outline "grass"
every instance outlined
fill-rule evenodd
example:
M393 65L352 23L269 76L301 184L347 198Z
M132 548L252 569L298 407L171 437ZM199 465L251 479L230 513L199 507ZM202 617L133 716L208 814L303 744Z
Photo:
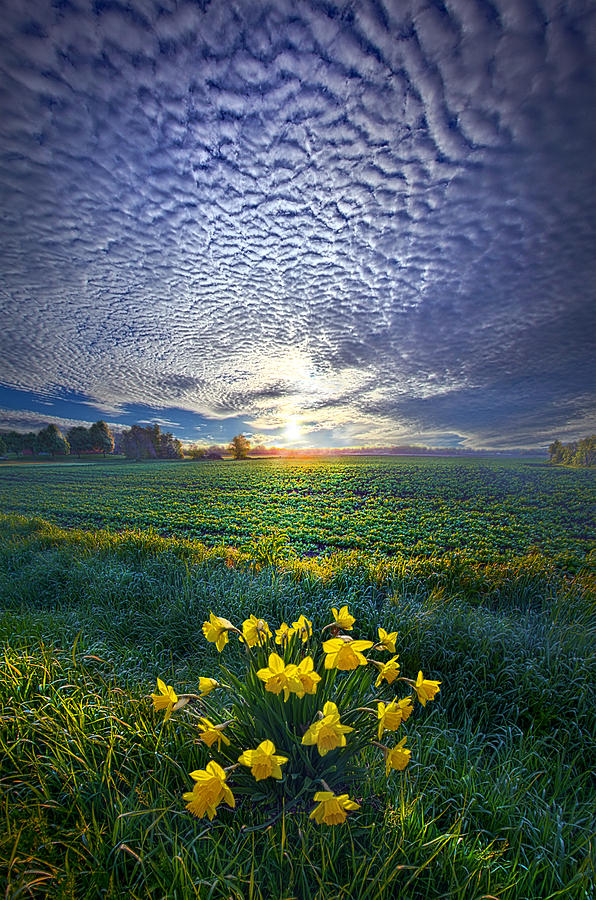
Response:
M0 744L3 826L0 830L0 877L7 897L260 898L264 900L359 898L550 900L590 900L594 891L595 620L594 575L588 565L575 574L561 572L539 553L481 565L456 556L382 558L350 553L299 561L280 546L270 560L262 546L243 552L145 533L64 530L39 519L0 517L0 645ZM147 698L158 674L180 691L193 689L199 674L217 676L218 653L204 641L200 626L210 609L239 623L253 611L276 624L305 612L318 628L329 621L329 608L345 604L356 617L362 637L380 625L398 631L401 668L443 681L441 693L416 724L412 761L403 776L371 767L361 787L362 810L340 829L320 828L308 820L309 807L267 826L268 813L246 805L220 815L211 823L188 816L180 795L190 787L189 772L205 762L189 724L181 719L164 725ZM239 648L228 645L225 664L239 665Z

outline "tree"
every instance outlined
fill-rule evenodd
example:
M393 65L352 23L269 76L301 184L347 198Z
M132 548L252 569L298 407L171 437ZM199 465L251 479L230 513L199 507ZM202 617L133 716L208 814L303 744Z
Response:
M250 442L241 434L234 437L231 442L228 449L234 459L241 460L247 458L250 447Z
M27 453L34 454L39 451L40 448L38 439L38 435L34 432L26 432L22 437L21 451L23 454Z
M218 445L210 445L205 452L205 459L212 460L221 460L223 457L224 448Z
M17 453L17 455L22 454L24 448L23 441L23 434L13 430L2 433L2 437L6 445L7 452Z
M158 455L160 459L178 459L183 458L184 455L181 442L174 437L172 433L162 433L160 437Z
M189 448L188 454L191 460L195 461L197 460L201 460L205 458L206 452L204 449L200 448L195 445Z
M147 426L146 431L151 442L154 448L156 456L159 457L160 453L162 437L160 428L159 424L155 423L151 426Z
M90 427L89 432L90 440L92 448L95 452L102 452L105 458L106 453L112 453L114 449L114 439L113 435L105 421L99 420Z
M67 440L65 439L60 430L55 424L50 424L45 428L40 430L37 436L37 443L38 449L42 452L50 452L53 456L57 454L65 455L69 453L70 448Z
M574 464L583 467L589 467L596 466L596 435L592 435L579 441L578 448L575 457Z
M170 433L161 433L158 423L144 428L139 425L133 425L130 429L123 432L120 437L121 448L127 458L140 459L180 459L184 456L181 442Z
M557 440L549 446L550 462L554 464L560 464L568 466L581 467L591 467L596 465L596 435L592 435L578 441L574 441L567 444L563 444Z
M76 454L80 458L82 452L89 452L93 449L91 440L89 430L83 426L76 426L68 430L67 437L70 447L71 454Z
M155 459L157 455L151 436L146 429L138 425L133 425L130 429L123 431L121 435L121 443L123 452L127 458L136 459Z

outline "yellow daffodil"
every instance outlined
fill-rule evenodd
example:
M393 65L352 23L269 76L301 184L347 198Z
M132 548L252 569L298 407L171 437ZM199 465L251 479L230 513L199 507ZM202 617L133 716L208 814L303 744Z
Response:
M207 764L206 769L192 772L191 776L196 782L192 791L183 794L183 799L187 801L187 808L194 816L203 817L206 813L211 821L216 814L216 806L224 800L230 807L235 808L235 800L231 791L226 782L226 773L216 762L212 761Z
M248 750L243 752L238 759L240 764L250 767L251 772L257 781L272 777L278 779L282 778L281 766L287 762L289 758L275 754L275 745L269 740L265 740L259 744L255 750Z
M415 689L418 699L423 706L425 706L427 701L433 700L436 693L440 690L439 686L441 682L433 680L425 680L421 671L419 671L415 685Z
M332 613L337 627L342 629L345 631L351 631L355 622L355 618L349 613L347 606L343 606L339 611L335 608L332 608Z
M325 669L331 669L336 668L342 670L355 670L358 666L368 664L366 659L361 652L373 646L373 641L358 640L354 641L349 639L345 639L341 637L333 638L323 643L322 647L326 655L325 660Z
M300 699L306 694L315 694L317 689L317 684L321 681L321 677L314 669L314 663L312 657L306 657L298 664L296 672L296 676L301 685L300 689L293 689Z
M228 641L228 631L235 627L226 619L216 616L210 612L210 620L203 623L202 630L207 641L215 643L219 652L221 652Z
M269 654L269 666L258 670L257 677L265 683L265 690L278 695L283 691L284 693L284 701L287 701L290 691L298 692L302 690L302 683L297 677L297 666L293 664L286 666L282 658L276 653Z
M395 654L395 642L397 638L397 632L387 633L383 628L379 627L378 632L379 639L378 642L382 647L390 652L390 653Z
M165 710L164 721L167 721L170 717L175 704L178 702L178 698L172 686L168 686L159 678L157 678L157 686L159 693L155 693L151 695L153 702L155 711Z
M351 811L359 809L360 805L354 801L350 800L348 794L344 794L337 796L330 791L320 791L315 794L314 800L318 804L310 814L309 818L314 819L317 824L335 825L344 823L347 817L347 811Z
M402 715L402 721L405 723L413 712L412 697L407 697L398 701L398 706L400 707Z
M216 741L218 745L218 750L220 750L222 741L226 745L230 744L229 740L223 733L223 729L226 727L225 724L216 725L207 718L200 718L198 725L200 733L199 738L210 748Z
M383 730L396 731L401 722L406 722L413 710L410 697L398 701L394 700L387 705L383 702L379 700L377 709L378 721L378 737L380 741Z
M345 734L355 729L341 724L339 712L335 703L328 701L323 708L323 717L312 724L302 738L302 745L316 745L321 756L325 756L328 752L338 747L346 746Z
M249 647L266 644L267 638L273 636L266 621L251 615L249 619L245 620L242 627L243 635L240 640L246 642Z
M279 645L287 644L291 637L295 633L294 629L287 625L287 623L283 622L280 627L275 633L275 643Z
M292 623L292 628L300 637L304 644L312 634L312 622L304 617L304 615L300 615L297 621Z
M386 748L385 753L385 760L386 776L388 776L391 769L402 770L406 767L410 759L411 753L410 749L405 749L406 736L393 748Z
M201 695L206 695L215 688L219 686L219 682L213 678L205 677L199 677L199 690Z
M380 665L378 677L375 682L375 686L378 687L382 682L384 680L391 684L395 681L398 676L400 669L400 664L397 662L398 656L393 656L387 663Z

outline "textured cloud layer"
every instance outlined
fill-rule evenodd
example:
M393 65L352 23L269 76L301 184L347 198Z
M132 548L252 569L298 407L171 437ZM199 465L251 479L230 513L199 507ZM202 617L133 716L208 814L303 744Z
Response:
M357 444L450 432L475 445L530 445L593 423L593 347L596 271L596 116L596 12L589 0L497 0L310 2L299 0L71 2L26 4L6 0L0 25L0 233L1 383L49 397L69 389L115 412L131 404L193 411L215 419L244 416L255 431L273 434L293 417L316 440L320 431Z

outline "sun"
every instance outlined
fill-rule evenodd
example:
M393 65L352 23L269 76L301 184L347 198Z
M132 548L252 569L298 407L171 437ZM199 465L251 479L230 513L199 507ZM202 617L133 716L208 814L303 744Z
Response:
M284 437L289 441L295 441L300 438L302 433L299 425L294 419L290 419L286 424L284 431Z

